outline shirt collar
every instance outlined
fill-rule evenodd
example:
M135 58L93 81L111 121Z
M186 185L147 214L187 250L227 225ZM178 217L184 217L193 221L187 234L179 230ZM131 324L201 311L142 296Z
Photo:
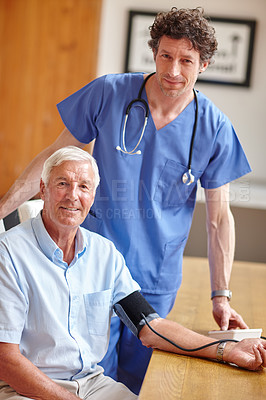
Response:
M68 264L63 261L63 252L52 239L46 229L43 223L42 216L41 218L41 211L36 217L32 219L32 228L37 241L42 251L46 256L49 259L57 265L63 268L68 268ZM75 239L75 254L73 259L69 267L75 264L75 263L84 253L86 251L86 247L85 243L84 236L80 228L78 228Z

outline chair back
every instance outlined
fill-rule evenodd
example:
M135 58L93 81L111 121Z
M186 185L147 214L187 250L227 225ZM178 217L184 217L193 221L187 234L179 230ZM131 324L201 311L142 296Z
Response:
M1 218L0 223L0 233L4 232L5 230L5 228L3 220Z

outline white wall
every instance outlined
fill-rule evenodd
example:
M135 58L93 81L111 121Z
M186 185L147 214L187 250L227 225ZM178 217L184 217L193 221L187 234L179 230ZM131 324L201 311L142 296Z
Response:
M98 75L109 73L123 72L125 59L128 23L128 10L149 11L169 10L173 6L180 8L194 8L201 5L207 14L214 16L244 19L253 19L257 21L253 62L252 69L251 84L250 88L207 84L202 83L197 87L215 102L217 106L225 112L231 120L235 128L253 169L246 179L245 184L248 189L251 198L257 197L260 209L266 207L266 158L265 154L266 146L265 120L266 114L266 76L265 72L266 60L266 0L256 0L243 2L243 0L225 0L221 1L213 0L180 0L176 2L168 0L103 0L102 19L100 37L98 68ZM253 203L248 205L252 207Z

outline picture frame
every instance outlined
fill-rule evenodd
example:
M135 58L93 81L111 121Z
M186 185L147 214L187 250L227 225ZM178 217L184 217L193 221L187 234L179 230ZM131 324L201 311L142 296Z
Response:
M251 82L252 62L253 58L255 37L256 21L249 19L223 18L221 17L209 17L212 26L215 28L218 45L218 49L214 58L215 62L208 66L207 70L198 77L197 83L219 84L249 87ZM148 11L134 11L130 10L129 14L126 55L125 60L125 72L153 72L155 69L155 65L152 52L147 43L150 38L149 31L149 26L151 26L157 13Z

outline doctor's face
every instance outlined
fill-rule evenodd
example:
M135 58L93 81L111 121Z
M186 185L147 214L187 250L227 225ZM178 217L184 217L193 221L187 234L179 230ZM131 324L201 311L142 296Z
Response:
M203 63L200 62L200 54L192 46L191 42L187 39L173 39L164 35L160 41L157 54L154 54L156 65L156 74L158 83L163 94L169 97L177 97L188 92L190 94L192 89L193 89L199 73L205 71L209 62Z
M47 230L55 228L66 230L76 228L81 224L87 215L93 203L95 195L94 176L90 162L84 161L66 161L57 166L52 168L49 180L46 186L41 180L41 196L44 201L44 207L42 217Z

